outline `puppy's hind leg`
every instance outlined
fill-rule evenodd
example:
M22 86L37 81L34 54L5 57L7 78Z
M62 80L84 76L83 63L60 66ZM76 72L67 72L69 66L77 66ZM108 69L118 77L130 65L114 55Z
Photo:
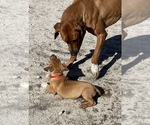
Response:
M83 99L87 102L82 103L80 107L83 108L85 108L90 107L95 105L96 103L93 99L93 95L90 93L88 89L85 89L82 93L82 95Z

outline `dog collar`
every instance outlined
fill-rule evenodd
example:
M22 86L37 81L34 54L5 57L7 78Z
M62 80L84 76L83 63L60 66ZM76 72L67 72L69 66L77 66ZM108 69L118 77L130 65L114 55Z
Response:
M57 75L52 75L49 77L54 78L58 78L64 74L59 74Z

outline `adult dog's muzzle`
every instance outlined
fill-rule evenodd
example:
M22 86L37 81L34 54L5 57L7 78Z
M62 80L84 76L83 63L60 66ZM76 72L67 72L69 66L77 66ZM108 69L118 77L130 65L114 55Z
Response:
M71 56L77 56L78 52L72 51L70 51Z

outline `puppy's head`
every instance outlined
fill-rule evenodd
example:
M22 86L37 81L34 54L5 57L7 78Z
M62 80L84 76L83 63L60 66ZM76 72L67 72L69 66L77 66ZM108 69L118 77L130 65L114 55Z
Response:
M77 54L79 51L80 47L82 43L83 38L85 33L85 23L80 24L73 20L69 21L65 21L60 23L56 23L54 26L55 32L55 40L59 34L60 33L62 40L68 44L68 47L71 54L71 56L77 56Z
M45 71L48 71L57 73L61 73L67 68L61 63L60 59L58 59L54 54L50 56L50 59L49 66L44 68Z

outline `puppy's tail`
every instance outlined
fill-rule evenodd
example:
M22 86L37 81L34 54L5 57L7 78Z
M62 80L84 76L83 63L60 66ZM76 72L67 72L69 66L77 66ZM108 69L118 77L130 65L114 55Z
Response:
M98 96L104 96L109 97L110 95L109 94L105 94L105 92L102 88L101 92L96 86L95 88L96 92L100 95Z
M96 92L100 95L98 96L102 96L103 95L101 91L97 88L95 87Z

